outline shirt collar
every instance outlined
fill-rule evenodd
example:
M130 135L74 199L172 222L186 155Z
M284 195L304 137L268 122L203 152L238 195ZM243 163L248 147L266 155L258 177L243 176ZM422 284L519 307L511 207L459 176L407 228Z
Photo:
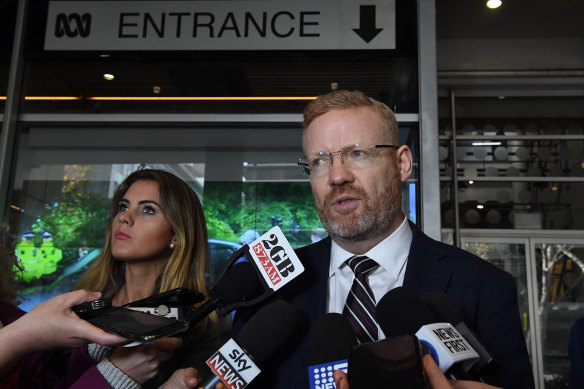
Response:
M407 218L405 216L404 219L398 228L386 238L363 255L375 260L383 269L393 274L397 277L400 269L402 268L403 262L407 259L412 238L412 231ZM347 259L355 254L341 248L333 239L331 247L331 260L329 268L329 278L344 264Z

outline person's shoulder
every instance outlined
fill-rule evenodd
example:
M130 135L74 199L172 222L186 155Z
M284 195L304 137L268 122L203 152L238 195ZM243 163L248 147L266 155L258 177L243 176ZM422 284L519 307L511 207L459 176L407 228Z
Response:
M317 255L321 255L324 253L330 255L331 241L330 237L326 237L326 238L314 243L294 249L296 253L301 260L303 260L308 257L311 257Z
M453 268L470 274L479 272L484 277L509 277L509 274L496 266L487 260L480 257L470 252L455 246L433 239L414 227L414 239L411 246L422 245L426 253L430 253L441 261L445 261L451 264Z

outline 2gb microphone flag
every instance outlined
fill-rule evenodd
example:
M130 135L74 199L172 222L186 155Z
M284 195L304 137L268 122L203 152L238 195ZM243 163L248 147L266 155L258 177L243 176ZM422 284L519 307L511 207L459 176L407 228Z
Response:
M274 291L278 290L296 277L304 271L304 267L297 256L279 227L275 226L256 240L249 244L249 251L256 265L269 287Z

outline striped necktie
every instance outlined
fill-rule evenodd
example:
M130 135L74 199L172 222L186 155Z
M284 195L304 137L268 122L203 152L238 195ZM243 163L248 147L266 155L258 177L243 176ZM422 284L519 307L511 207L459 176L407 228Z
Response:
M375 318L375 298L367 280L368 275L379 266L375 261L365 256L354 256L345 261L354 272L355 277L344 308L343 313L348 319L354 330L360 344L378 340L378 330Z

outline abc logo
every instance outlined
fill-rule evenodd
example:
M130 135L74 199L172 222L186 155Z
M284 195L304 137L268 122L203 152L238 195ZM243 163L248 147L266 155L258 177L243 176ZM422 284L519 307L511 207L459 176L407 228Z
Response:
M55 32L55 36L59 38L65 36L72 38L77 36L86 37L90 35L91 19L91 15L88 13L81 15L74 13L68 15L61 13L56 16Z

